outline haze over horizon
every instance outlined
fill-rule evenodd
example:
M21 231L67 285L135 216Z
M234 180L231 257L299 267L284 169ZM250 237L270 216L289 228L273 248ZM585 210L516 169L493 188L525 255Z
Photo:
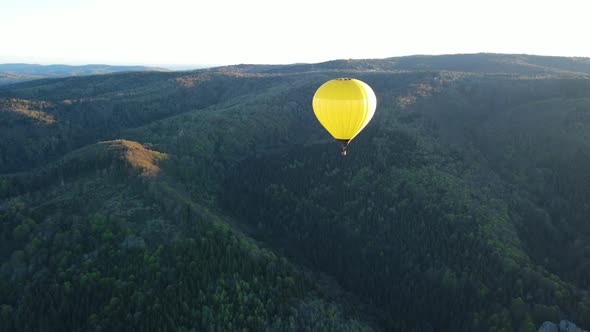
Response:
M273 63L248 63L244 62L240 63L216 64L168 64L164 63L160 64L133 63L107 62L100 63L70 62L35 62L37 63L23 61L19 62L0 62L0 65L20 65L18 64L37 66L70 66L74 68L88 66L112 66L113 68L122 67L141 67L177 71L202 69L236 65L278 65L307 64L320 63L343 60L381 60L391 58L435 57L440 56L453 56L487 54L491 55L524 56L566 58L571 58L590 59L590 56L563 56L559 55L529 54L525 53L515 54L491 52L475 52L471 53L439 54L415 54L395 56L379 58L338 58L314 62Z
M516 3L505 0L488 3L459 0L441 3L427 0L386 4L376 0L363 1L362 6L352 1L328 1L319 3L308 0L284 3L256 0L246 3L227 0L199 4L183 0L173 0L166 2L129 0L122 3L114 0L57 0L49 4L40 0L25 0L0 5L0 29L13 32L3 37L4 44L10 46L0 51L0 63L79 64L95 63L117 65L179 66L185 67L247 63L262 64L313 63L337 59L382 58L423 54L429 55L477 53L498 53L590 57L590 45L580 42L586 39L587 24L584 17L589 5L582 0L570 0L559 4L549 1L520 1Z

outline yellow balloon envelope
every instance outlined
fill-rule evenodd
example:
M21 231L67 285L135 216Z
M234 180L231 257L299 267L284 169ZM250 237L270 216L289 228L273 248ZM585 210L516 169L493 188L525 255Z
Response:
M342 154L346 156L346 148L348 144L369 122L372 118L375 112L377 102L376 97L372 89L365 83L359 80L350 78L338 78L327 82L318 88L313 98L313 109L315 114L319 121L323 126L334 138L342 143Z

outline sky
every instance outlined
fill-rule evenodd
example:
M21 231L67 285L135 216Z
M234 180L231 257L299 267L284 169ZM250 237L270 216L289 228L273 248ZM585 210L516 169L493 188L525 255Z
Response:
M242 63L265 64L312 63L338 59L381 58L420 54L446 54L487 52L590 57L590 0L488 0L389 0L338 0L208 0L0 0L0 63L20 62L48 64L53 63L80 64L94 63L174 66L238 64Z

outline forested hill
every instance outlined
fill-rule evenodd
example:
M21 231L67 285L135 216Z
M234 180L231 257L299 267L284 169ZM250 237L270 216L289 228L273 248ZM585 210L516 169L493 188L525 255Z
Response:
M545 321L569 320L586 329L590 328L590 176L590 63L589 59L490 54L479 54L340 61L274 66L239 65L186 72L138 72L31 81L0 89L0 330L230 330L535 331ZM374 88L379 104L374 119L349 146L349 156L340 156L339 147L319 125L311 109L312 94L324 81L338 77L356 77Z
M140 71L165 71L168 69L142 66L113 66L97 64L91 65L74 66L70 65L45 65L18 63L11 63L9 64L0 64L0 86L38 79L45 78L49 78L104 74L117 72Z

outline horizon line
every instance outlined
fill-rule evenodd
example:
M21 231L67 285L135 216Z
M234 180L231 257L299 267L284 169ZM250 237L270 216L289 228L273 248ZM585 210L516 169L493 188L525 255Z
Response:
M370 57L362 58L336 58L329 60L314 62L269 63L259 62L242 62L219 64L203 63L186 64L178 63L146 63L109 62L98 62L94 61L88 62L82 62L75 60L68 62L34 61L28 62L24 61L12 62L1 62L0 65L22 65L45 66L68 66L72 67L95 66L128 67L144 67L156 69L164 69L174 71L178 71L194 69L203 69L228 66L251 65L263 65L276 66L306 64L318 64L335 61L362 60L383 60L397 58L420 57L454 56L467 55L498 55L521 56L547 57L560 58L567 58L590 59L590 56L547 55L542 54L522 53L475 52L470 52L466 53L452 53L430 54L415 54L374 58Z

